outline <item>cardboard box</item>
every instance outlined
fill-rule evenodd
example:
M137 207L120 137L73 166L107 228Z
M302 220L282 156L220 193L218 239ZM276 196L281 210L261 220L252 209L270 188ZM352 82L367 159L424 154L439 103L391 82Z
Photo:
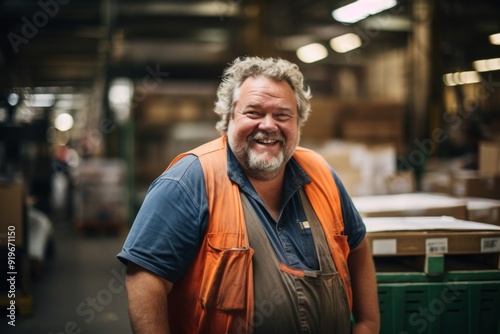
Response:
M385 178L385 181L389 195L390 194L415 193L416 187L415 174L411 171L401 171L390 175Z
M389 217L365 218L364 221L367 228L367 239L374 255L417 255L440 254L467 254L500 253L500 227L492 225L461 220L446 216L444 217Z
M301 138L305 140L320 141L333 138L338 136L337 129L339 126L339 109L338 102L330 98L315 97L311 99L311 113L308 120L301 129Z
M359 196L381 194L386 194L391 192L390 186L394 187L396 182L402 179L398 177L393 183L391 177L396 178L396 150L394 145L385 143L386 144L369 145L356 142L337 140L330 140L322 143L314 145L310 143L303 145L314 150L322 155L339 176L344 185L350 194L354 196Z
M451 194L451 177L450 173L446 172L439 172L428 172L423 174L420 183L421 191L431 193L436 193Z
M400 231L398 232L392 232L368 233L366 237L372 249L373 255L423 255L431 253L444 254L473 254L484 253L483 249L485 245L493 243L493 248L500 244L500 231L495 232L489 231L460 232L452 231L430 231Z
M500 174L500 142L492 142L482 141L479 145L479 172L489 174Z
M477 171L459 171L454 173L453 172L451 186L451 194L460 197L476 197L483 198L500 199L500 174L481 174Z
M15 243L16 247L21 247L25 246L26 209L25 204L25 196L23 183L19 182L13 183L0 183L0 248L6 248L8 245L8 232L10 231L15 233Z
M468 220L471 221L484 223L496 225L500 226L500 200L487 199L481 198L465 198L467 204Z
M399 194L368 196L352 197L354 204L362 216L367 217L408 217L431 216L450 216L459 219L467 219L467 209L465 200L444 195L423 193L410 193L406 194Z
M366 143L373 142L380 143L378 142L399 141L403 139L403 129L400 121L391 119L378 119L374 120L360 119L345 119L342 126L343 138L350 140L354 140L366 142Z

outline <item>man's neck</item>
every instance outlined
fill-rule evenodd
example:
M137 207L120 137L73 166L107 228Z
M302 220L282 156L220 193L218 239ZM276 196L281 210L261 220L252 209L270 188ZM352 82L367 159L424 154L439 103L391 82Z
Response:
M269 212L274 219L278 221L279 217L281 201L283 190L284 184L285 170L283 169L277 176L269 180L264 180L256 179L248 175L248 177L254 188L265 204Z

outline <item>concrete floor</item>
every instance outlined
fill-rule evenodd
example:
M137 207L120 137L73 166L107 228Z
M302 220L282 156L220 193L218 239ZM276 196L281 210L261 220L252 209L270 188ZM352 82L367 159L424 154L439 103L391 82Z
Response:
M4 317L0 322L0 333L29 334L82 334L86 333L97 334L105 334L116 333L125 334L132 333L129 323L126 294L124 283L124 267L116 258L116 254L120 251L126 233L118 235L86 235L76 231L68 221L52 218L55 230L55 253L54 257L46 261L42 275L37 279L31 279L31 285L33 298L33 316L24 316L17 315L15 327L8 325L8 318Z

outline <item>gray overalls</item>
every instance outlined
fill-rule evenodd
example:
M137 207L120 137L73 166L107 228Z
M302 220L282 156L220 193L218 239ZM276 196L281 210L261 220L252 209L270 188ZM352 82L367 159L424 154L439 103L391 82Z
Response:
M345 291L332 259L321 225L310 203L302 189L299 189L305 213L313 235L320 269L311 271L291 268L280 262L273 249L251 205L245 195L241 195L250 247L254 249L253 261L255 301L253 330L255 334L295 334L350 333L351 327L350 314Z

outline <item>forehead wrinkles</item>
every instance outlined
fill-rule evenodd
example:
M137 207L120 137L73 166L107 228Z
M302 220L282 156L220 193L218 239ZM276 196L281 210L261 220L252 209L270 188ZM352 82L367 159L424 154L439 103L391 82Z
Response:
M233 93L233 109L237 103L243 103L243 105L238 106L238 109L254 106L255 107L271 107L275 109L286 110L293 110L298 108L295 92L293 91L288 82L265 77L251 78L246 79L240 86L236 87Z
M268 109L283 111L292 111L296 105L295 100L290 101L288 97L267 92L257 91L259 90L253 90L244 96L240 96L240 98L237 102L243 104L239 107L242 109L252 108L261 109Z

